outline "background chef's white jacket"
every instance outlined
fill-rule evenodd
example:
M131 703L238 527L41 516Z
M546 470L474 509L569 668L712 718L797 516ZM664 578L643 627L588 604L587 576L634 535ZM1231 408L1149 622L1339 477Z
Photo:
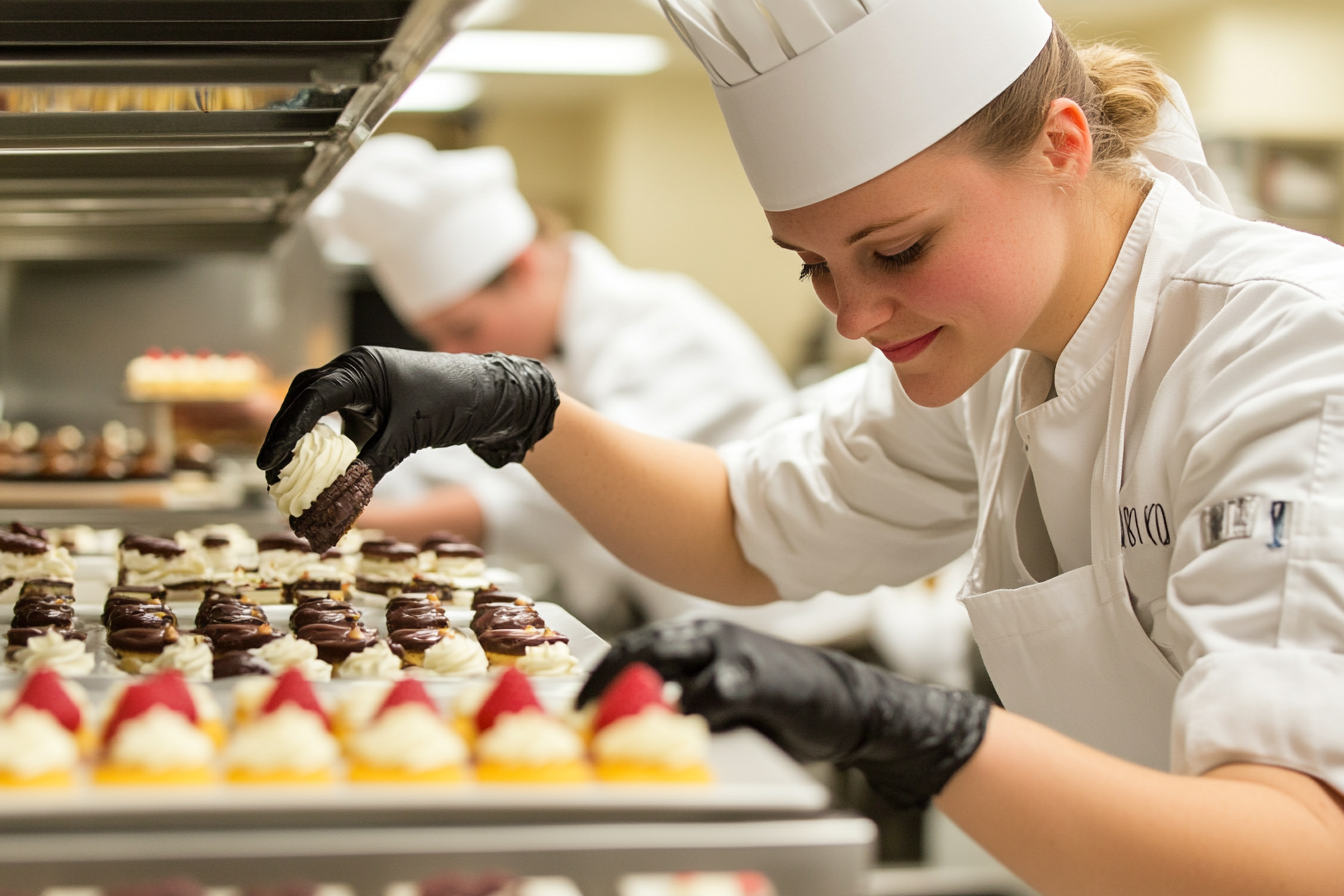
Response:
M1204 209L1178 273L1162 288L1151 341L1138 375L1128 423L1121 505L1125 569L1137 618L1182 679L1173 706L1172 770L1193 775L1232 761L1262 762L1311 773L1344 792L1344 249L1318 238ZM1027 578L1005 557L987 588L1014 588L1088 563L1088 487L1104 433L1107 394L1116 351L1153 229L1159 181L1137 216L1106 287L1057 364L1021 351L1011 353L965 395L942 408L924 409L907 399L889 362L875 354L853 399L778 425L768 436L720 448L728 467L740 538L747 558L770 576L785 597L798 599L824 589L857 594L882 583L907 583L955 557L972 545L994 420L1013 413L1035 477L1040 514L1018 512ZM1009 377L1019 378L1016 406L999 407Z
M563 390L609 418L637 430L665 437L716 445L757 432L796 411L791 385L761 342L741 320L690 278L678 274L631 269L621 265L601 243L588 234L570 234L571 264L560 322L560 354L546 362ZM490 552L548 564L557 573L574 609L582 613L600 609L622 588L637 587L638 579L603 548L517 464L494 471L464 448L420 452L383 478L375 496L399 501L420 498L428 488L448 483L464 484L482 506Z

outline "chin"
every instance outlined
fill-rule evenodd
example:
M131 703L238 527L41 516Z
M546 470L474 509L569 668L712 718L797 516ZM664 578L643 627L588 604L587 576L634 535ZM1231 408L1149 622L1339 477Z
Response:
M945 372L903 373L897 368L897 375L906 394L916 405L928 408L937 408L948 404L960 397L974 385L975 380L954 374L950 375Z

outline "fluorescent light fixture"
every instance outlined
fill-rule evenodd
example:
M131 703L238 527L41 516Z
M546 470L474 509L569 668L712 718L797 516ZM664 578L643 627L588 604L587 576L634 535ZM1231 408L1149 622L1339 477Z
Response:
M459 110L473 103L481 94L481 81L473 75L449 71L426 71L414 80L395 105L393 112L447 112Z
M551 31L469 30L456 35L429 65L431 70L498 73L593 75L643 75L662 69L668 62L668 48L664 41L653 35Z

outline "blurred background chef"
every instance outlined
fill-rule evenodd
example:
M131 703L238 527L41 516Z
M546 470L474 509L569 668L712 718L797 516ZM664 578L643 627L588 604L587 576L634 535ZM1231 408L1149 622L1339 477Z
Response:
M543 360L566 391L627 426L666 437L715 445L747 435L795 411L792 386L756 335L705 289L684 275L628 269L591 235L568 230L554 215L534 212L517 190L513 158L499 146L442 152L416 136L393 134L370 139L313 207L310 218L330 251L368 259L373 278L401 322L438 352L510 353ZM644 614L664 617L687 609L676 594L641 580L602 548L519 466L494 471L463 448L422 452L383 479L359 524L416 542L433 530L454 530L495 554L551 567L571 608L593 621L611 612L621 595L637 596Z

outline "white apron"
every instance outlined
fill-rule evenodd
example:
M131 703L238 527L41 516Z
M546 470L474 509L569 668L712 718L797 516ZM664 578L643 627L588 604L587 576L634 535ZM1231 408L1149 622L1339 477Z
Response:
M1021 367L1007 381L988 457L991 468L985 508L973 550L972 570L961 596L989 674L1005 707L1108 753L1160 770L1169 769L1171 712L1179 676L1145 632L1134 613L1123 569L1119 493L1122 482L1125 426L1133 384L1149 343L1157 298L1185 252L1199 209L1198 201L1173 183L1162 197L1136 291L1130 326L1123 332L1116 351L1105 437L1093 474L1090 501L1092 563L1037 584L1020 558L1020 540L1045 538L1043 525L1028 533L1019 532L1023 489L1034 490L1025 449L1013 428Z

